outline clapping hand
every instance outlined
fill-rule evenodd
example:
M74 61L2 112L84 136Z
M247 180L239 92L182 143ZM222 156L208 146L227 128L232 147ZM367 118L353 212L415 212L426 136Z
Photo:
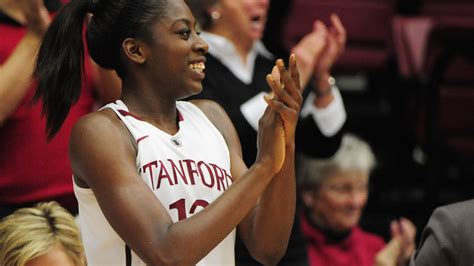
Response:
M303 100L301 92L299 73L296 64L296 56L292 54L289 61L289 67L287 70L282 59L278 59L272 73L267 75L267 82L273 91L270 94L264 97L268 105L263 116L259 121L258 144L259 149L258 156L258 160L262 160L269 163L273 172L277 173L283 165L286 153L286 148L294 144L296 125Z
M48 11L44 4L43 0L20 0L20 5L24 13L26 20L24 23L28 30L30 32L37 36L37 37L42 38L51 23L51 19Z
M415 249L415 245L416 229L415 225L409 220L405 218L402 218L398 221L391 221L391 229L392 239L387 243L383 249L376 254L374 261L375 266L398 266L406 265L406 263L410 258Z
M278 59L272 73L267 75L267 82L272 89L273 97L266 97L265 99L270 107L274 110L279 113L282 119L285 131L285 143L288 144L293 143L297 123L301 106L303 101L300 77L296 61L296 55L292 54L289 59L289 67L287 70L282 59Z
M343 52L345 48L347 38L345 29L340 19L336 14L332 14L330 18L332 24L328 27L322 22L318 20L313 23L313 31L308 34L297 44L292 48L292 52L296 55L301 75L301 82L303 89L313 75L316 82L315 91L318 94L323 94L328 91L329 88L328 79L330 75L331 68Z

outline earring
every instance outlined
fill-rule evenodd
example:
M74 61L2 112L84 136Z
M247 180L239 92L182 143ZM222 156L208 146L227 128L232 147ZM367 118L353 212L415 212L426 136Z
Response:
M221 16L221 14L217 11L212 11L211 14L212 19L214 20L218 20Z

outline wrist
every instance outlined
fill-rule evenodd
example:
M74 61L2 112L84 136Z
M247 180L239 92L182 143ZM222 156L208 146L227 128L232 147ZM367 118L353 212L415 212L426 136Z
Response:
M327 72L324 73L316 76L314 82L315 86L314 91L316 95L316 96L321 97L326 96L326 95L331 93L332 87L335 86L335 79Z
M24 40L30 44L36 46L34 47L38 46L42 39L42 35L41 35L36 32L27 30L24 36Z
M277 171L274 171L272 165L272 161L270 158L266 158L258 157L255 162L251 167L252 171L253 171L257 172L259 176L264 177L264 176L269 178L270 179L275 175Z
M313 105L314 105L318 108L324 108L328 106L334 99L335 98L332 92L334 87L335 88L336 88L335 79L331 76L329 74L325 77L326 78L321 80L321 79L317 82L316 83L317 88L314 91L316 97L314 97ZM319 87L319 86L323 86L324 87ZM319 85L322 84L324 85Z

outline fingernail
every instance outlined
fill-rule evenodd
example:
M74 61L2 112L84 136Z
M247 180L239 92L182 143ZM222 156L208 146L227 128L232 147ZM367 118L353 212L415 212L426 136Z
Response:
M269 95L267 94L266 94L262 97L264 97L264 100L268 103L271 99Z
M276 66L283 67L284 67L284 63L282 59L278 59L276 63L278 65Z

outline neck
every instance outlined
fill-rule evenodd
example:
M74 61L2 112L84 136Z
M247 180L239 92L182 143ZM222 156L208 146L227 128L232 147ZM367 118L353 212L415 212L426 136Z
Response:
M311 226L317 229L325 236L328 241L335 242L339 242L345 240L350 234L352 230L351 229L342 231L335 230L331 228L325 223L317 216L310 213L311 212L306 210L305 215Z
M158 94L158 90L154 89L156 86L152 87L142 86L137 86L138 82L131 82L124 79L121 98L128 108L130 112L137 115L142 119L169 134L174 134L178 131L177 116L176 99L169 95Z

